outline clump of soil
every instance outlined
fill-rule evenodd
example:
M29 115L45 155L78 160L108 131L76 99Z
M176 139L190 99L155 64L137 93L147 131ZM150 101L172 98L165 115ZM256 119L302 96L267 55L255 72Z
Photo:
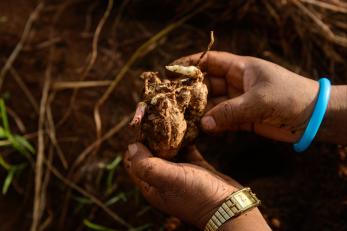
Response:
M173 80L166 79L161 77L158 72L145 72L140 76L144 81L143 101L138 103L134 118L131 124L141 126L140 138L150 149L156 155L166 159L170 159L175 156L180 147L190 143L197 137L199 129L199 123L200 119L203 114L207 104L207 95L208 93L207 86L203 83L204 75L198 67L194 66L188 66L175 65L171 66L166 66L167 71L173 72L178 76Z

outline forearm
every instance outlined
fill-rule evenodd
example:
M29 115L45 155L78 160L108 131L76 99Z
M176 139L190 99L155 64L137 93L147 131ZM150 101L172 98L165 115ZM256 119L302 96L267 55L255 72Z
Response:
M326 114L318 134L318 139L322 141L327 142L338 144L347 145L347 85L342 85L340 86L332 86L330 99Z
M271 230L265 220L262 216L258 209L254 209L234 219L228 221L224 224L222 225L218 231L267 231Z

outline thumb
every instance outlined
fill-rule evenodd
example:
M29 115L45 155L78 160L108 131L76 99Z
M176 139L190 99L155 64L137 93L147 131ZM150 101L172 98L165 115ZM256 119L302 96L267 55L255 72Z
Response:
M195 145L191 145L186 147L184 155L185 159L187 162L201 167L211 171L214 172L216 171L214 167L206 161Z
M205 131L215 133L231 130L251 130L254 123L258 121L263 110L259 105L254 105L253 101L249 98L251 98L247 93L240 96L220 103L207 112L202 119L201 122L202 127Z
M170 182L172 182L173 178L177 177L177 172L180 172L180 169L177 164L155 157L153 157L149 150L141 143L137 143L129 145L127 154L126 155L126 159L129 166L128 172L132 177L140 180L155 188L161 189L162 188L166 188Z

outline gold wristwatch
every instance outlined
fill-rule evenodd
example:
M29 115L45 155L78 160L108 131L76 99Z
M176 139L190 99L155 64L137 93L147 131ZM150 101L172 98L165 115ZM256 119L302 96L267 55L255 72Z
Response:
M233 193L227 197L225 201L218 209L208 222L205 227L204 231L215 231L228 220L236 217L240 215L246 211L252 208L259 206L261 202L251 190L249 187L247 187Z

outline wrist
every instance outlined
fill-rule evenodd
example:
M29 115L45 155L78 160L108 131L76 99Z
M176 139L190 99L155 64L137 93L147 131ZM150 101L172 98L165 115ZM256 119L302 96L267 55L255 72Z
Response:
M231 219L227 221L220 227L218 231L229 231L231 230L236 231L240 230L245 231L266 231L271 230L270 228L261 214L258 208L255 208L235 218Z
M211 210L202 226L199 226L203 231L207 225L207 230L214 230L216 227L218 231L223 230L234 230L251 231L256 230L261 231L270 230L270 229L257 207L260 203L259 199L255 195L249 188L244 188L240 190L234 190L233 194L228 196L228 200L225 199ZM241 215L234 215L239 214Z
M341 113L346 113L347 111L347 85L334 85L336 86L332 86L331 95L331 99L328 106L327 112L328 116L332 117L334 115Z
M228 186L227 186L224 194L223 197L219 198L218 200L214 200L214 201L206 205L206 208L208 209L204 209L203 215L199 217L198 221L196 225L198 227L202 230L203 230L210 219L215 213L221 205L226 199L230 194L239 190L239 188L233 186L228 184Z
M340 144L346 144L347 125L346 121L347 115L347 86L338 86L336 85L331 87L331 93L329 102L325 117L322 124L317 136L318 140L335 143Z

